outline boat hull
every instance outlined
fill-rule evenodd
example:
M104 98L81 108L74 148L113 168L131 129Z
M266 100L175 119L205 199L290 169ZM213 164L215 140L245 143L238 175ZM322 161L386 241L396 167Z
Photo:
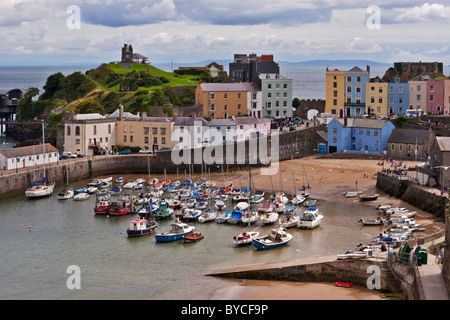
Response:
M158 242L169 242L181 240L185 238L187 234L191 233L193 231L189 231L191 232L188 232L180 234L159 234L155 235L155 240Z
M258 239L254 239L252 243L252 244L256 249L261 250L266 250L278 248L284 246L288 244L290 240L284 241L285 242L271 243L266 243L262 240Z
M132 230L128 229L127 232L128 237L137 237L151 234L152 233L153 233L156 227L152 227L150 228L139 230Z

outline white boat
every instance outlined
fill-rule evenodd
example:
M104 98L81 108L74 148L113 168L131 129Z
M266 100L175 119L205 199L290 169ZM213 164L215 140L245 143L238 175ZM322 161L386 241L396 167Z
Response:
M357 197L363 192L361 191L348 191L343 193L343 196L347 198Z
M133 180L130 180L121 188L126 189L133 189L133 188L136 184L137 183Z
M384 220L380 217L376 218L378 219L365 219L361 218L358 222L362 223L364 225L373 226L373 225L377 226L382 225L384 224Z
M286 205L284 203L280 202L275 202L273 205L273 211L279 213L281 213L285 211L286 207Z
M215 221L216 217L217 219L217 212L205 211L198 218L198 222L202 223Z
M297 194L298 195L295 195L291 201L292 204L294 205L298 205L302 203L306 200L306 198L302 196Z
M323 215L321 214L320 213L317 207L309 207L308 209L303 212L298 223L298 228L305 229L311 229L316 227L320 225L321 220L323 219Z
M80 193L77 193L79 194L75 195L73 199L79 201L83 201L89 199L90 195L88 193L84 192Z
M182 210L181 214L178 214L175 216L180 217L181 220L188 221L194 221L198 219L201 216L202 212L203 211L196 209L186 208Z
M239 194L235 195L232 199L232 201L237 202L243 201L247 201L249 200L249 196L246 194Z
M91 187L87 187L86 190L87 193L92 194L96 193L98 190L98 188L97 187L89 186Z
M242 224L245 225L253 224L257 222L259 218L259 216L258 212L255 212L247 210L242 214L241 221Z
M49 196L53 194L55 184L48 184L44 181L43 183L36 182L32 185L28 187L28 188L25 192L26 197L29 198L36 198L45 197Z
M65 200L70 199L74 197L74 191L70 188L64 188L62 191L57 194L57 199L61 200Z
M263 213L268 212L272 212L273 210L273 204L270 202L268 201L266 202L256 210L259 210L257 211Z
M194 232L195 228L195 226L191 226L185 223L183 223L178 221L171 224L171 229L167 232L163 232L155 235L155 238L157 242L168 242L180 240L184 238L187 234Z
M399 212L394 214L390 214L389 217L390 219L401 218L413 218L415 216L416 212L417 211L411 211L413 212L407 211L403 212Z
M292 235L286 232L284 228L277 228L272 230L269 234L265 236L255 238L252 243L254 247L255 247L259 250L264 250L276 248L286 245L293 237Z
M225 207L225 204L223 200L215 200L215 206L214 206L216 210L221 210L225 209L226 205Z
M229 219L231 215L231 214L228 209L226 212L218 213L216 219L216 223L224 223L228 222Z
M169 208L176 209L180 207L181 203L181 201L177 199L168 199L167 202L169 206Z
M116 184L122 184L124 182L124 178L123 177L119 177L117 178L116 179Z
M279 225L284 228L288 228L297 227L300 220L300 217L296 215L287 214L289 215L284 215L283 217L279 219Z
M284 192L277 192L276 194L272 196L272 201L274 202L286 204L290 201L289 200L286 196Z
M244 211L248 209L249 207L249 203L247 202L239 202L234 208L234 210L239 210Z
M269 225L274 224L277 222L279 215L278 213L274 212L267 212L259 215L259 220L262 225Z
M365 251L348 251L344 253L342 253L337 255L337 259L339 260L356 259L361 259L367 257L367 252Z
M250 202L253 203L259 203L264 201L264 197L259 195L255 195L251 197Z
M260 235L259 231L245 229L240 232L240 233L233 236L233 243L238 246L241 246L251 244L255 238L256 239Z
M414 219L410 218L398 218L394 219L390 219L387 224L395 227L403 226L414 227L419 227L420 225Z

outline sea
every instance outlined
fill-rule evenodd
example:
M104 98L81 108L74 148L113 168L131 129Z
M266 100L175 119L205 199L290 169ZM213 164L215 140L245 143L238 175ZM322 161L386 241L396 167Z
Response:
M251 246L235 247L232 242L233 237L243 226L211 223L205 224L195 223L198 230L205 234L205 238L197 243L185 244L181 242L157 243L153 235L129 239L126 234L129 222L137 216L106 217L94 215L95 197L85 201L57 200L56 195L65 185L56 185L54 194L47 198L27 200L24 194L0 199L0 251L1 255L0 282L0 300L187 300L205 296L208 290L222 287L225 280L205 275L218 268L224 267L312 257L334 255L356 247L360 243L369 242L381 232L380 228L364 228L357 222L361 218L373 218L378 215L374 207L361 205L358 201L345 199L334 201L329 197L319 198L317 204L325 218L319 227L313 230L289 229L295 237L287 246L269 251L259 251ZM0 67L0 90L17 88L26 89L32 86L42 89L48 76L57 72L68 74L75 71L85 71L96 66L72 67ZM291 67L280 69L283 74L294 79L294 97L309 99L324 99L324 87L325 67ZM16 143L11 139L0 136L0 147L9 148ZM170 221L160 220L157 232L168 231ZM79 181L70 185L74 189L85 187L89 181ZM266 234L271 230L271 226L261 228L261 234ZM135 176L124 176L125 180L138 178ZM227 208L232 209L235 203L229 202ZM148 314L152 316L152 309L147 309ZM336 190L337 195L343 190Z

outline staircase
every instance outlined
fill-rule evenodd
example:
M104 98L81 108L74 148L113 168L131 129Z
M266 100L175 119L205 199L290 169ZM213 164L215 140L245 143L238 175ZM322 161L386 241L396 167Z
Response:
M401 294L403 293L403 291L400 283L396 277L391 267L387 261L386 260L382 260L376 263L380 267L381 273L383 278L387 284L387 286L390 290L392 293Z

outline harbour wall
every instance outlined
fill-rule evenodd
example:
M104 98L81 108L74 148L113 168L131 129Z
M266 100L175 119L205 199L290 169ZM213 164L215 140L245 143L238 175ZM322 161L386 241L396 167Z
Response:
M316 153L320 137L316 132L324 130L324 125L280 134L278 140L273 140L271 136L230 144L179 151L168 151L158 152L152 155L133 154L129 155L107 155L61 161L45 168L46 176L48 181L61 185L69 181L74 182L86 179L108 175L143 174L162 174L166 172L170 174L178 173L182 175L186 172L212 172L229 169L256 167L266 167L275 162L305 157ZM44 176L44 169L42 165L36 168L23 168L16 170L0 170L0 199L12 195L23 194L29 184L35 180L42 180ZM178 161L174 162L172 152L176 152ZM271 151L273 143L273 152Z

